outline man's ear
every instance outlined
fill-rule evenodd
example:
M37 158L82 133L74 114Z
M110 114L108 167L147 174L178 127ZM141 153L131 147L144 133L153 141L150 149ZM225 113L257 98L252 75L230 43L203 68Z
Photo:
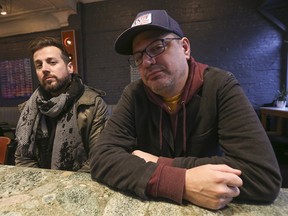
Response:
M190 59L191 50L190 49L190 42L188 38L184 37L181 39L183 50L184 48L184 52L187 60Z
M70 73L74 73L74 70L72 62L70 62L67 64L67 68L69 72Z

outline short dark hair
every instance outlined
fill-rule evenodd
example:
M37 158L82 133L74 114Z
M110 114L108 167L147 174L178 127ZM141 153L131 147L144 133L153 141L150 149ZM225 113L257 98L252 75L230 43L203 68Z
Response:
M30 42L29 47L29 49L31 53L32 59L34 54L34 53L40 49L41 49L48 46L54 46L60 49L61 51L62 59L63 59L65 63L69 63L71 60L69 53L68 53L63 44L61 41L55 38L51 37L43 36L44 37L39 37Z

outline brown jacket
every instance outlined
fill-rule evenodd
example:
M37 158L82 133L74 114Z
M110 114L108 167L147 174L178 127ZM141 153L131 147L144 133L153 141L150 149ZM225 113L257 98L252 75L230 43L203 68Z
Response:
M89 158L89 151L96 142L98 138L108 119L108 115L107 106L102 97L106 94L102 91L98 90L86 86L83 94L74 105L78 113L78 128L82 138L85 150L84 154ZM39 167L39 159L40 161L39 155L36 150L34 155L30 157L25 157L21 156L21 153L18 147L15 154L15 162L16 166L20 166ZM89 160L87 160L79 171L89 172L90 170L89 164ZM22 109L25 105L22 105L18 108ZM37 149L37 143L36 146Z

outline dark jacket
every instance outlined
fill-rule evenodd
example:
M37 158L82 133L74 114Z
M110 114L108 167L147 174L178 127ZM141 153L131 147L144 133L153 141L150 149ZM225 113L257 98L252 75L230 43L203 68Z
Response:
M145 91L141 80L135 81L126 87L110 119L98 140L98 144L92 147L90 152L91 160L91 172L92 178L119 189L132 191L143 198L147 198L146 191L148 182L159 164L147 162L136 156L130 154L133 150L138 149L159 156L174 158L172 166L186 169L206 164L226 164L242 171L243 185L240 189L240 194L236 199L248 201L271 202L277 197L281 184L281 177L276 158L269 140L253 108L250 104L238 82L232 74L216 68L208 67L204 73L204 84L186 105L186 151L183 150L183 108L178 112L178 126L176 138L174 141L169 114L149 100ZM162 110L162 129L160 133L159 124ZM162 149L159 144L159 133L162 134Z

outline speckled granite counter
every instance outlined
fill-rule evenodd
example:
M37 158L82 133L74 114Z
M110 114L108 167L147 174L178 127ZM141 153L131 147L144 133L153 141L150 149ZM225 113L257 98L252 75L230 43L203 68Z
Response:
M26 215L49 216L64 216L69 215L74 216L91 216L95 215L116 216L140 216L169 215L173 216L190 215L205 215L209 216L218 215L261 216L265 215L270 216L288 215L288 189L281 189L281 193L275 202L271 205L261 205L231 204L226 208L222 210L214 212L202 209L191 204L184 206L158 201L145 201L134 198L112 190L91 180L89 174L79 173L28 168L23 168L11 166L0 166L0 216L22 216Z

